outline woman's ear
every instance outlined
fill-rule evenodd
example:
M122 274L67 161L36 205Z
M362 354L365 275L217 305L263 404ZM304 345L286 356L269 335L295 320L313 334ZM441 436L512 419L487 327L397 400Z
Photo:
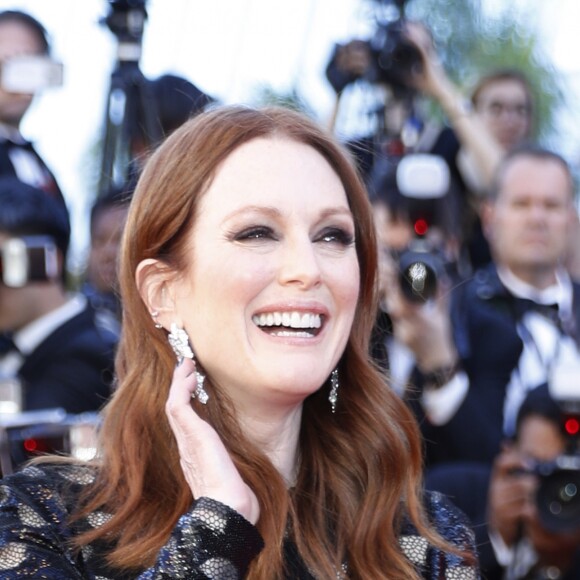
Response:
M140 262L137 267L135 275L137 287L141 297L147 308L157 323L161 324L164 328L169 329L172 322L180 322L176 318L173 284L176 274L166 263L156 259L147 259Z

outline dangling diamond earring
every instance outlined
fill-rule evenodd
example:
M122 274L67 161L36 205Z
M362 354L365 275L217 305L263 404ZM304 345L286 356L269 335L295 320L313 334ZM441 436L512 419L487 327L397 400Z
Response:
M169 343L177 357L179 364L185 357L195 361L195 357L190 345L187 333L184 329L180 328L173 322L168 337ZM197 370L195 371L196 381L196 388L194 393L192 393L192 398L197 398L203 405L207 404L209 397L204 388L205 375Z
M338 395L339 381L338 370L334 369L331 374L330 381L331 379L331 387L328 399L330 401L332 413L335 413L337 400L338 400Z
M197 397L200 402L205 405L208 401L209 397L207 393L204 388L205 375L201 373L196 370L195 372L196 378L196 387L195 391L192 395L192 399L193 398Z

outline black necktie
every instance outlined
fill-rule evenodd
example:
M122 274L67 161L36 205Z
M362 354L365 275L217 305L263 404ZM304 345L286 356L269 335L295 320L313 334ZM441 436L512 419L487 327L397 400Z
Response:
M558 303L546 304L541 304L529 299L523 298L514 298L514 308L518 319L528 312L536 312L541 314L552 320L557 320L558 316Z
M520 321L526 313L535 312L553 323L555 327L565 334L569 334L569 332L565 329L559 314L558 304L540 304L531 300L522 298L514 298L514 310L517 321Z

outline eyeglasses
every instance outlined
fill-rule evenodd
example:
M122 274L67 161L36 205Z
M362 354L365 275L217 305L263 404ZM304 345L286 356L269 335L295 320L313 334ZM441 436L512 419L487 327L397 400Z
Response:
M482 111L495 118L499 118L505 114L516 117L523 120L529 116L530 108L526 103L511 103L496 101L492 101L487 103L482 104L478 107L480 111Z

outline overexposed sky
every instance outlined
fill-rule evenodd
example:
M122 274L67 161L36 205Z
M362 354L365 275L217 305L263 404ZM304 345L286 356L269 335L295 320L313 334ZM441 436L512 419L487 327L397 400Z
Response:
M320 120L329 119L333 104L333 93L323 73L334 43L358 36L368 36L373 29L369 16L370 0L147 0L146 5L149 15L144 34L141 68L148 78L171 72L186 77L206 92L226 103L250 101L260 83L282 91L294 88L310 105ZM87 242L86 211L95 193L89 168L92 150L101 137L108 86L116 58L117 39L100 20L111 10L109 0L0 0L0 9L16 8L30 12L46 26L52 40L53 56L64 63L65 81L63 88L52 89L41 95L26 118L23 127L24 135L34 141L56 175L72 210L76 246L80 256ZM580 19L580 2L576 0L514 0L532 25L542 31L545 44L558 68L566 73L571 89L580 96L580 41L576 26ZM580 97L563 120L566 125L565 153L575 162L580 158ZM495 11L507 5L502 0L484 0Z

